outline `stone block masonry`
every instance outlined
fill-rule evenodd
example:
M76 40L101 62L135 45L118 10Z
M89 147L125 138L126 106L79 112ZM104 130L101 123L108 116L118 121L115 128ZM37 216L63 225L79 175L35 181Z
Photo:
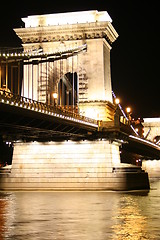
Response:
M41 143L37 142L21 143L15 143L13 157L11 173L1 174L0 177L0 190L42 190L67 191L71 190L84 191L94 191L119 190L142 189L149 188L147 174L143 172L136 172L132 170L132 166L128 167L131 169L129 172L120 162L119 145L117 142L111 142L107 140L100 140L90 141L86 140L84 141L75 141L53 142ZM119 170L114 169L121 169Z

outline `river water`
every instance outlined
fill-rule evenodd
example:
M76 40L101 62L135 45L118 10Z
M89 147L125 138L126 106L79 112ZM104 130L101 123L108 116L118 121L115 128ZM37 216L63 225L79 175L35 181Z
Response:
M148 193L144 192L75 192L0 192L0 240L26 240L50 240L54 239L61 240L107 240L111 239L116 240L120 240L124 239L131 240L153 239L158 240L160 239L160 181L151 184L151 189Z

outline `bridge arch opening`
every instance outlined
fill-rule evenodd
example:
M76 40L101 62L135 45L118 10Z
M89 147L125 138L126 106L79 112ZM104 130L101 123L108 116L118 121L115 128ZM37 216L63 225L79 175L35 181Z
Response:
M74 108L76 105L77 107L78 95L78 77L77 72L71 73L72 72L67 72L60 80L58 84L58 95L57 104L61 106L68 106L66 107L72 106Z

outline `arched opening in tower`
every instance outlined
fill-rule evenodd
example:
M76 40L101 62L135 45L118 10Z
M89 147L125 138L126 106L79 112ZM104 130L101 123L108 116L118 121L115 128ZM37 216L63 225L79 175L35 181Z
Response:
M77 74L76 72L72 73L71 72L67 72L60 80L58 84L58 93L57 104L60 106L73 107L73 108L77 106L78 96L78 79Z

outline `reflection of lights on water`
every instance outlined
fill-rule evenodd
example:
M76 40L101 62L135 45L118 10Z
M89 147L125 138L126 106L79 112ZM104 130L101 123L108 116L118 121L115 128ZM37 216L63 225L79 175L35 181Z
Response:
M1 221L0 228L0 236L2 236L2 240L4 236L5 238L5 240L8 236L12 235L12 232L14 228L14 223L13 225L15 218L15 202L14 195L12 194L6 194L6 196L1 199L0 204L0 223Z
M117 207L117 216L114 217L116 221L116 223L113 227L113 229L115 234L114 239L120 240L125 239L135 240L140 239L144 239L146 236L146 239L150 239L148 237L147 229L148 231L147 221L147 217L144 216L141 212L137 203L133 201L133 198L132 198L128 196L122 198Z
M91 192L42 192L22 192L7 194L0 199L0 220L3 214L4 223L3 226L4 232L0 231L0 239L54 239L97 239L130 240L153 239L157 240L159 235L159 227L158 223L159 217L159 199L155 194L160 192L155 192L149 193L149 196L143 193L143 195L131 193Z

